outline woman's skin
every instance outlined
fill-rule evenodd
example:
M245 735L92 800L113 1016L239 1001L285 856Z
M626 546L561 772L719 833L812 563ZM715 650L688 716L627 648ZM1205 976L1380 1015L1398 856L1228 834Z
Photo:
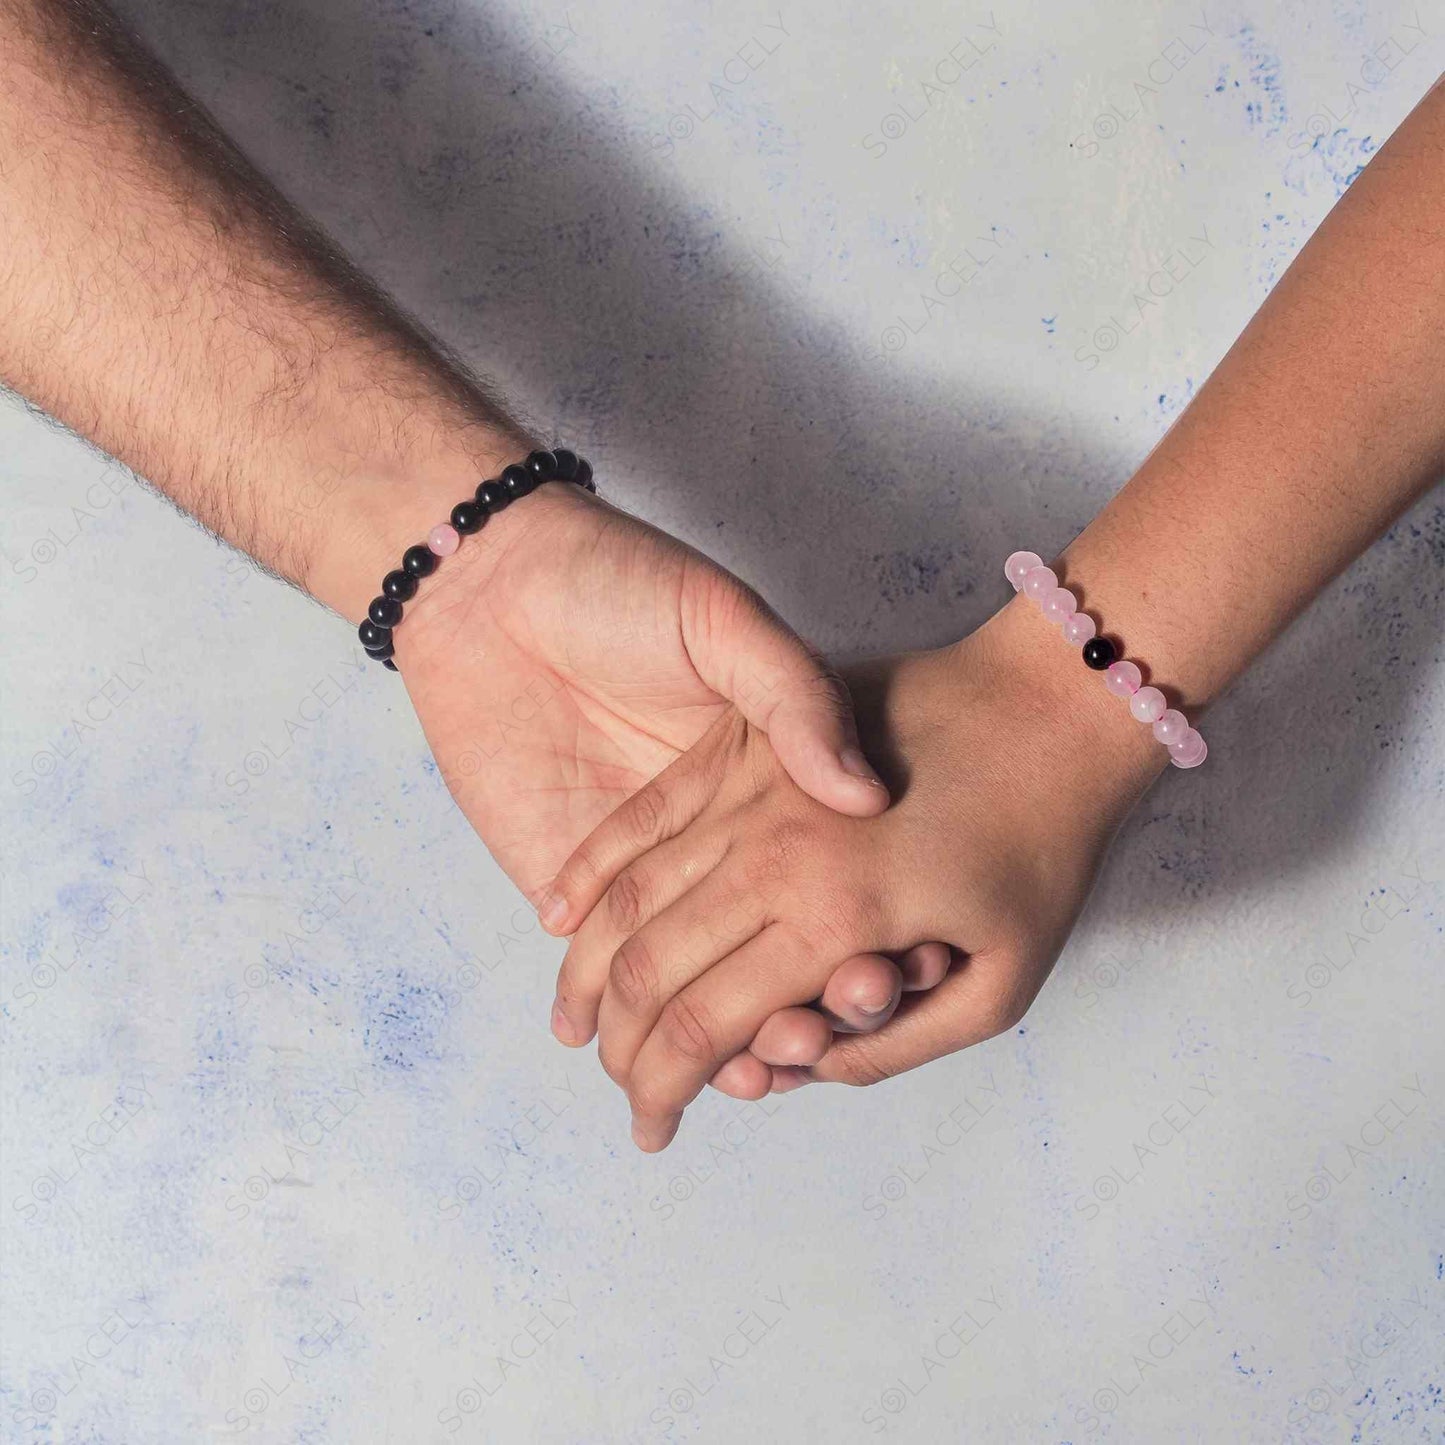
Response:
M809 1078L872 1084L1012 1025L1035 995L1077 917L1108 839L1168 759L1164 749L1076 658L1033 603L1020 596L955 647L881 664L864 708L899 803L870 820L827 817L785 778L742 718L722 719L688 756L604 821L553 883L567 904L555 931L575 934L557 988L573 1041L595 1030L608 1072L629 1091L637 1143L650 1150L669 1143L685 1105L709 1079L755 1092L766 1069L751 1038L763 1039L762 1060L806 1065ZM1445 472L1445 83L1437 82L1330 213L1198 395L1135 475L1054 565L1063 584L1194 722L1337 574ZM839 957L865 949L899 949L926 937L948 941L961 961L936 989L905 1001L888 1025L864 1038L826 1038L798 1012ZM1216 752L1204 769L1229 766Z

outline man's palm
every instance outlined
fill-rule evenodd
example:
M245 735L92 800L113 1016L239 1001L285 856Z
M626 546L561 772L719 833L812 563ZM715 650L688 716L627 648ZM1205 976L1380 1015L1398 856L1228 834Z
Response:
M675 539L572 488L552 485L506 513L430 578L398 633L398 662L445 780L474 828L508 874L534 902L591 827L694 743L731 699L768 729L791 771L810 792L851 813L877 812L887 796L842 772L835 755L853 736L844 693L834 690L804 648L742 583Z

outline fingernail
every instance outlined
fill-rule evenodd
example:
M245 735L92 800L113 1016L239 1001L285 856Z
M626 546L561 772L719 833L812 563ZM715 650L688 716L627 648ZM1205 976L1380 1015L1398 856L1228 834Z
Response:
M869 1017L877 1016L887 1010L892 1002L891 996L879 1002L873 1003L858 1001L855 1005L862 1014Z
M549 929L555 929L567 915L567 901L560 895L550 891L543 896L537 913L543 926Z
M846 747L839 752L838 759L843 771L875 787L882 788L883 784L860 750L852 747Z
M560 1003L554 1002L551 1015L551 1029L554 1034L561 1042L574 1045L577 1041L577 1033L574 1027L563 1011Z

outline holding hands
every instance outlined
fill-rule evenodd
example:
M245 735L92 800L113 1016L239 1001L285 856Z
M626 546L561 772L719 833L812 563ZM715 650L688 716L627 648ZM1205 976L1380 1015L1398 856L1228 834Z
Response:
M876 662L850 678L865 742L897 801L886 813L863 819L824 809L791 781L765 736L735 709L725 712L686 753L597 827L558 874L553 891L567 902L554 931L575 932L557 984L564 1042L581 1043L597 1032L602 1066L628 1092L637 1144L652 1151L669 1143L684 1108L711 1078L747 1097L793 1082L803 1064L811 1078L867 1084L999 1033L1015 1025L1038 992L1072 927L1107 843L1161 762L1093 678L1065 665L1052 631L1022 598L955 646ZM900 956L918 991L877 1034L836 1037L824 1015L800 1007L818 998L841 961L864 953Z
M620 804L636 820L654 795L642 785L679 760L703 756L705 741L730 718L746 727L754 747L795 791L824 814L866 816L883 811L890 796L860 752L847 689L739 579L675 539L573 487L544 485L457 551L422 588L394 635L397 663L446 783L482 840L556 933L576 907L546 888L573 849ZM890 1016L902 990L941 978L947 952L936 943L896 963L877 954L841 955L819 992L832 1024L855 1031L876 1028ZM362 535L316 560L313 577L339 599L364 580L353 562L357 551L383 553ZM811 1025L807 1038L832 1037L822 1014L800 1011L775 1023L764 1045ZM564 1042L583 1043L593 1033L587 1012L563 1010L553 1025ZM765 1093L772 1078L755 1058L764 1085L734 1069L717 1082L732 1092ZM375 530L390 536L400 528L388 513ZM569 890L583 874L584 854L567 874Z
M1171 755L1149 727L1164 705L1194 721L1324 588L1445 473L1445 306L1440 243L1445 221L1445 80L1438 82L1357 178L1165 438L1067 551L1069 600L1160 670L1162 685L1123 702L1061 650L1058 633L1022 595L954 647L874 663L853 678L861 735L895 799L886 813L850 817L826 810L800 790L747 716L728 711L677 761L589 835L552 884L565 903L548 926L573 936L558 983L558 1036L575 1045L597 1033L603 1066L628 1091L637 1142L647 1150L666 1146L685 1107L709 1079L745 1098L807 1078L869 1084L1010 1028L1029 1006L1067 938L1112 835ZM827 979L838 962L893 957L915 989L876 1033L839 1036L828 1027ZM825 1012L811 1016L800 1007L821 997Z
M1437 82L1349 188L1152 454L1068 550L1089 614L1161 669L1175 709L1156 743L1088 672L1060 656L1058 634L1021 598L953 647L876 662L852 678L868 768L846 690L748 587L685 545L575 489L544 488L468 542L408 608L394 657L446 780L469 820L552 932L570 936L552 1026L572 1046L598 1035L603 1066L628 1091L640 1145L660 1149L706 1081L743 1098L811 1079L869 1083L1012 1027L1035 996L1072 927L1111 836L1167 758L1168 733L1220 695L1322 590L1445 472L1445 82ZM235 148L103 4L18 0L0 7L0 38L11 61L0 100L0 381L134 469L193 517L355 623L387 568L449 513L460 490L535 445L478 380L361 275ZM1166 703L1151 690L1140 717Z

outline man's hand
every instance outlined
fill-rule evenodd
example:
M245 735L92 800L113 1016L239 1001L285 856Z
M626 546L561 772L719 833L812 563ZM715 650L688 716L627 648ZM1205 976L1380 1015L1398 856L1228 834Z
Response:
M576 926L567 907L548 909L547 887L569 853L610 812L699 739L732 702L767 737L782 766L803 791L841 813L867 817L886 808L889 795L861 757L847 689L739 579L676 540L572 487L553 482L505 511L427 580L395 634L397 661L446 783L487 847L541 913L545 927L560 935ZM818 1054L837 1031L863 1033L887 1021L905 990L926 987L943 975L937 944L895 962L876 953L849 959L834 971L821 994L822 1013L791 1009L773 1028L777 1064L790 1063L799 1033ZM589 1014L562 991L552 1017L553 1032L566 1044L581 1045L593 1036ZM759 1098L775 1085L775 1073L756 1060L738 1060L729 1071L728 1093Z
M730 701L768 738L786 772L809 795L838 812L865 817L885 810L889 796L859 751L848 691L746 585L684 544L572 486L552 482L506 510L426 580L395 634L396 660L448 786L500 865L539 907L546 927L564 932L566 911L548 912L545 888L572 848L591 828L702 735Z
M0 102L0 379L132 468L208 527L356 623L388 570L479 481L535 444L481 385L350 265L230 144L100 0L0 0L0 46L8 78ZM398 637L398 659L451 785L484 838L532 898L601 814L701 733L723 700L735 701L768 736L799 786L836 809L867 814L888 804L856 750L846 693L743 585L680 545L578 493L551 485L490 523L421 590ZM842 971L824 1001L846 1024L885 1017L901 985L892 964L870 959Z

